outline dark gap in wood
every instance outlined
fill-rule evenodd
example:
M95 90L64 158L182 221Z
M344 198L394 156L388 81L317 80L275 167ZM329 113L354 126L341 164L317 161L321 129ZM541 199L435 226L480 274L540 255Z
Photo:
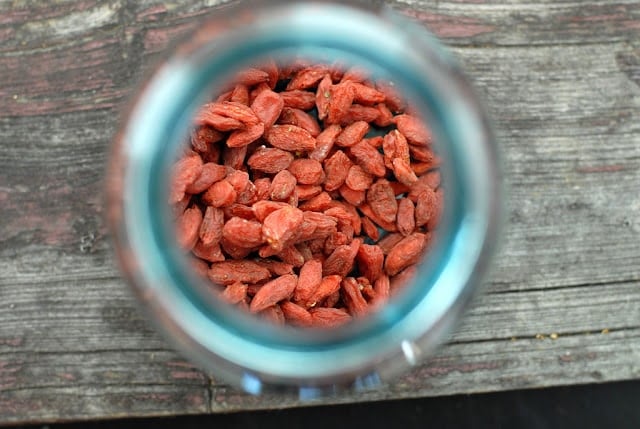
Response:
M26 351L30 355L40 356L63 355L99 355L105 353L142 353L140 352L149 353L171 353L175 352L175 349L169 348L141 348L139 347L134 349L125 348L109 349L79 350L73 350L67 349L63 351L39 350L31 350L24 348L20 350L8 350L0 352L0 356L24 355Z
M550 334L544 334L544 337L538 339L537 335L541 335L541 333L531 334L526 336L520 335L513 337L507 337L487 339L461 340L455 340L446 342L447 345L461 345L481 343L504 342L515 342L524 340L545 341L559 341L564 338L599 335L599 336L622 332L631 332L638 331L639 336L640 338L640 324L637 326L623 327L607 329L605 333L598 331L575 331L561 332L563 331L554 332L558 337L554 339L550 338Z
M623 38L615 40L595 41L559 40L553 43L547 42L533 42L529 44L525 43L507 43L503 44L499 43L460 43L455 39L451 39L443 38L442 40L450 47L458 48L477 49L514 48L518 49L545 48L550 48L568 46L593 46L612 45L624 43L628 43L629 39Z
M73 385L62 385L50 384L32 385L24 387L7 387L2 390L3 393L10 393L30 391L46 390L51 389L68 390L72 391L79 388L86 388L87 390L96 387L96 383L77 383ZM93 396L98 397L104 394L104 390L114 387L119 388L116 390L125 390L129 387L143 387L147 388L156 387L175 387L177 383L166 382L168 383L149 383L145 382L137 383L132 383L126 384L125 383L113 383L101 383L99 386L102 392L95 395L91 395L88 393L84 393L84 396ZM191 384L185 383L180 386L193 387L202 387L207 392L211 390L208 386L197 383ZM222 388L231 388L230 386L223 384L214 386Z
M214 397L214 387L229 387L223 384L216 385L212 377L207 373L203 373L206 380L205 391L205 398L207 413L213 413L214 411L213 407Z
M97 277L75 278L68 276L68 278L55 279L42 282L40 283L50 286L59 285L80 284L85 282L104 281L120 281L125 282L124 278L119 275L114 275L110 275ZM7 279L8 283L0 282L0 286L4 285L18 288L21 287L32 287L36 282L32 281L18 282L11 279ZM33 280L36 280L39 276L33 275ZM0 245L0 250L4 249Z
M538 287L510 290L491 290L491 286L508 287L513 283L501 282L491 282L484 293L487 295L494 295L517 294L531 292L541 292L562 290L581 289L589 287L598 287L612 285L625 285L638 283L640 287L640 282L635 279L631 279L627 280L608 281L588 283L542 287Z

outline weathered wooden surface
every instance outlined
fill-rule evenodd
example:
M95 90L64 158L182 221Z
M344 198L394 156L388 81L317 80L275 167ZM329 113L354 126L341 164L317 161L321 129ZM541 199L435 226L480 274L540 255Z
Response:
M487 292L477 300L450 342L430 361L383 390L332 399L325 402L428 396L640 378L640 83L640 4L637 0L533 1L503 0L444 0L399 3L405 12L428 25L448 42L485 98L504 150L505 171L510 185L509 221ZM188 31L215 1L40 1L0 2L0 422L188 413L297 406L296 398L249 397L219 383L190 366L147 326L117 271L102 219L102 176L109 144L123 104L138 78L171 39Z

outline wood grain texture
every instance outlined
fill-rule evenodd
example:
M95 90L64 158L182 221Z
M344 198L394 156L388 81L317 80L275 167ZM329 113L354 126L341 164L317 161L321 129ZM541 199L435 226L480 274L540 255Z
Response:
M478 298L449 342L433 359L381 390L342 396L321 403L330 403L478 392L640 378L640 122L640 4L636 1L584 1L452 0L396 2L397 8L428 26L449 43L487 104L503 148L504 168L509 187L508 224L486 293ZM124 103L140 79L171 41L190 31L219 1L38 1L0 3L0 333L0 423L136 415L162 415L301 406L297 398L276 396L250 397L221 384L187 364L147 324L118 273L103 220L102 190L107 151Z

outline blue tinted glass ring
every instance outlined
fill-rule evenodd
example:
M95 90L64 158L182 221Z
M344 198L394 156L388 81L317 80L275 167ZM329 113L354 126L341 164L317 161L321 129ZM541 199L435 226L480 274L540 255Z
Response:
M442 340L462 311L486 270L500 224L500 197L502 193L497 151L485 113L453 59L430 34L383 7L364 6L358 2L348 6L329 2L311 3L270 2L268 6L242 11L242 27L223 20L230 15L216 16L156 71L137 97L115 144L108 185L109 218L123 269L152 319L174 344L195 362L255 395L273 387L292 389L305 398L334 393L342 387L369 388L387 380L400 369L417 363ZM390 76L428 120L437 139L446 191L445 213L437 238L413 285L373 316L338 333L314 335L297 331L269 329L209 298L203 285L191 275L173 240L166 202L166 187L169 168L195 110L214 84L231 71L263 57L285 58L297 55L359 64L384 76Z

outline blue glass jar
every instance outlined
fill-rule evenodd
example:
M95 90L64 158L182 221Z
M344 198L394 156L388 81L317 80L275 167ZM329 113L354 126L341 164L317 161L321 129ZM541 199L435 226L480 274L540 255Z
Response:
M210 17L193 36L177 46L139 91L114 142L114 148L108 176L108 217L123 270L151 318L177 349L200 366L253 394L272 388L294 390L304 399L330 394L345 388L372 388L422 360L445 338L477 287L487 267L500 224L500 198L502 193L495 143L482 108L454 59L428 31L404 19L382 3L360 2L246 2ZM266 326L213 299L205 284L194 275L175 244L166 202L168 173L175 154L189 126L190 118L207 93L233 71L262 58L288 58L298 56L313 58L321 62L355 64L392 80L430 124L442 162L441 169L446 197L442 221L435 241L412 284L374 315L341 329L327 332L312 332Z

